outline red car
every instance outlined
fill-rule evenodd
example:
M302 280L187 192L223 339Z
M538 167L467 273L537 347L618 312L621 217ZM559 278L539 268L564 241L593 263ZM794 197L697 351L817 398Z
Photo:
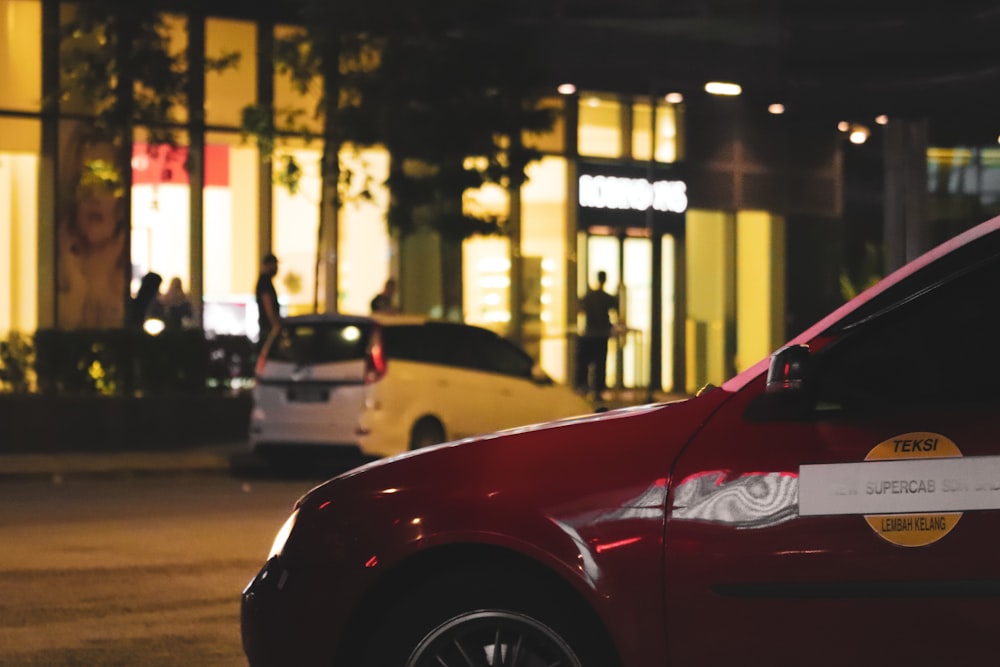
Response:
M354 667L507 666L621 667L727 665L919 665L996 664L1000 608L1000 342L1000 217L962 234L902 268L800 335L767 360L690 400L623 409L454 442L380 461L331 479L299 500L266 563L242 595L242 637L250 664Z

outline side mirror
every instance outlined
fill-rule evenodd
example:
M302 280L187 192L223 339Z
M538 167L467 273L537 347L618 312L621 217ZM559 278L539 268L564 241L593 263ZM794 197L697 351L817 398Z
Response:
M808 345L795 345L782 348L773 354L771 358L766 383L766 392L770 394L790 391L795 392L804 392L808 382L808 372L810 361L810 353Z
M780 349L772 355L767 375L765 391L754 399L747 409L746 418L751 421L779 421L801 419L812 413L809 395L811 359L808 345L795 345Z

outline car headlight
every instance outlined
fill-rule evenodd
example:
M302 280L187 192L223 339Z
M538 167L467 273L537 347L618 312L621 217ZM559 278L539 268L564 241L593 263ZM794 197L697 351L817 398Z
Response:
M289 516L277 533L274 540L268 556L268 560L282 554L283 550L295 524L299 511L297 508Z

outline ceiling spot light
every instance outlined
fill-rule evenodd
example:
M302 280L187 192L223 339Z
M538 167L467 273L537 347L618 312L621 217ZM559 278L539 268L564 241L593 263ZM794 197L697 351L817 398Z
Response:
M571 83L562 83L557 88L557 93L564 95L571 95L575 93L577 89L575 85Z
M683 102L684 98L683 94L676 92L672 92L665 95L665 101L672 104L678 104Z
M768 106L768 112L774 115L780 115L785 112L785 108L783 104L777 103L773 103Z
M881 125L887 125L889 120L887 115L881 114L876 117L875 120L876 124Z
M860 145L865 143L870 135L870 131L867 127L860 125L856 125L851 128L849 136L849 141L854 144Z
M850 124L846 121L840 121L837 125L837 129L841 132L848 132L850 129Z
M713 95L732 96L737 96L742 93L742 89L740 85L735 83L711 81L706 83L704 87L705 91Z

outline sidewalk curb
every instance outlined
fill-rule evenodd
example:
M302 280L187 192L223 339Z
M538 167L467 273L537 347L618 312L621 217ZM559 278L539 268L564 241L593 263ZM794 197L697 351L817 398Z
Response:
M63 478L85 476L134 476L199 473L227 473L231 471L233 454L220 451L195 450L190 451L136 452L41 454L14 454L0 456L0 480L21 480L50 478L57 482Z
M273 474L273 468L264 460L250 452L247 442L239 441L178 450L93 452L61 452L45 454L0 454L0 482L7 480L52 480L55 484L72 477L133 477L178 474L226 474L245 477ZM603 400L593 402L595 412L645 404L647 397L640 391L615 392ZM340 471L337 466L343 463L338 460L336 465L309 467L304 470L320 474L325 470L332 475ZM682 395L659 393L653 402L665 402L687 397ZM293 469L294 474L302 473Z

